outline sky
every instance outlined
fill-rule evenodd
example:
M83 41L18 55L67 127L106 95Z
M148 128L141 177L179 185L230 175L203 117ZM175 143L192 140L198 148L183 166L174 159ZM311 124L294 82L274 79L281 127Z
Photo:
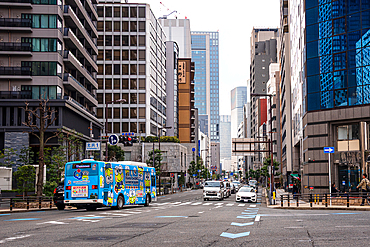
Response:
M231 108L230 93L232 89L238 86L245 86L249 77L250 55L250 35L253 27L257 28L268 27L275 28L279 26L280 10L280 0L236 0L232 1L210 0L129 0L128 3L133 2L148 3L157 18L170 13L175 10L178 11L167 18L173 19L177 16L178 20L187 17L190 21L191 31L219 31L219 79L220 115L231 115Z

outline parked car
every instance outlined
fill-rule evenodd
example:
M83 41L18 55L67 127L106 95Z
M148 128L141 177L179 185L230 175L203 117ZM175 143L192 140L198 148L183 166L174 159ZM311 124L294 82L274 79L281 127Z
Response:
M247 186L243 186L245 187L240 188L237 194L236 195L236 202L257 202L257 196L256 192L254 188Z
M206 181L204 184L203 193L203 197L204 201L211 199L215 199L222 200L224 199L224 185L222 181Z
M56 188L55 187L53 198L54 203L58 209L59 210L64 210L65 206L64 201L64 182L60 182Z

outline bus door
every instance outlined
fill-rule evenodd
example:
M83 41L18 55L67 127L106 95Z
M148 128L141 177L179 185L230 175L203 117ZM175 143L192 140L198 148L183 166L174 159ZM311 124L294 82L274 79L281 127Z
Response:
M156 174L154 169L152 169L151 172L151 197L153 201L157 201L157 197L156 184Z
M103 204L107 206L113 206L113 190L114 172L111 163L106 163L104 167L104 173L103 171L104 177L104 186L103 190L104 194L104 199Z

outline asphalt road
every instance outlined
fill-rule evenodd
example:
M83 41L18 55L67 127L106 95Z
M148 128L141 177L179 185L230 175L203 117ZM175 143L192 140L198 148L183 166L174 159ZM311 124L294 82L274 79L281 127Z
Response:
M169 195L162 197L156 202L147 207L138 206L125 208L121 210L113 210L106 208L88 212L84 210L40 211L6 214L0 215L0 245L7 246L368 246L370 238L370 212L319 210L284 210L267 208L264 203L235 203L235 195L223 201L203 201L201 190Z

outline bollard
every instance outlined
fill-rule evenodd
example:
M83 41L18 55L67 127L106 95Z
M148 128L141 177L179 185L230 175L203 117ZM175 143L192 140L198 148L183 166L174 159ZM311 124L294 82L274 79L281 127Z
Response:
M347 207L349 207L349 193L347 193Z
M325 207L328 207L327 192L325 195Z
M288 207L290 207L290 195L288 193L288 199L287 197L288 201Z
M29 209L29 200L28 196L26 201L27 205L27 212Z
M314 195L310 194L310 207L312 207L313 198L311 197Z
M53 200L51 198L50 203L50 210L52 208L52 204Z
M297 203L297 207L299 207L299 195L297 193L296 197Z
M283 207L283 195L281 195L281 207Z
M39 197L39 209L41 209L41 197Z
M13 201L11 197L10 199L10 211L12 211L13 205Z

